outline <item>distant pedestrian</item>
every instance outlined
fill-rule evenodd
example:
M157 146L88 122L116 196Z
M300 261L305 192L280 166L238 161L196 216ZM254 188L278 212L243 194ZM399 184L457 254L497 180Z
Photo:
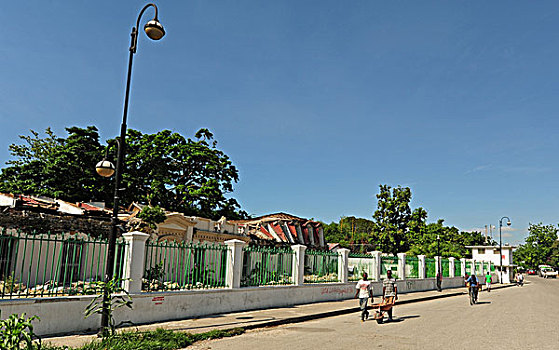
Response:
M359 303L361 311L361 319L363 323L367 318L368 320L369 313L367 309L367 304L369 296L372 302L373 298L372 291L372 287L370 282L368 279L368 274L364 271L362 277L357 283L356 288L357 289L355 297L359 297Z
M516 276L516 282L518 286L523 286L523 282L524 278L522 272L519 272Z
M388 269L387 274L387 278L383 280L383 304L394 304L397 299L398 299L397 294L397 289L396 280L392 276L392 271ZM392 316L393 311L391 307L388 311L389 322L393 320Z
M473 274L468 277L467 281L467 286L468 288L471 301L471 304L476 303L478 298L478 292L479 282L475 274Z
M486 286L487 292L490 292L491 290L492 277L489 270L488 270L485 277Z

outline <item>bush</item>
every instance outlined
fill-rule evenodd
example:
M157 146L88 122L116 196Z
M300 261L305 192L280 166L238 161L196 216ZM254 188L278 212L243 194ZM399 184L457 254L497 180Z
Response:
M196 334L185 333L162 329L156 329L155 331L139 332L124 332L100 341L96 340L75 350L102 350L106 349L117 350L173 350L186 347L198 341L210 339L215 339L243 334L245 329L239 328L227 330L215 330L204 333ZM51 350L71 350L67 347L60 347L46 346L42 349Z

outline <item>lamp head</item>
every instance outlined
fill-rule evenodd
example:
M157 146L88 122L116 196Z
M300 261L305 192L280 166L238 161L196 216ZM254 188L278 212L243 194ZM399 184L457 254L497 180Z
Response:
M108 161L104 159L103 160L96 164L96 171L100 176L105 177L111 177L115 172L115 168L113 164L109 161Z
M511 226L511 222L509 219L507 222L508 227L509 226Z
M149 38L153 40L159 40L165 35L165 31L162 25L157 19L158 18L155 18L149 21L148 21L144 27L144 30Z

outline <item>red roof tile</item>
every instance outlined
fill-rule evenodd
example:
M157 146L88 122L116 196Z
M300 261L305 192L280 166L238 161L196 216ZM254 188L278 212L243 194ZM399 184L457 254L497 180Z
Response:
M292 223L288 223L287 225L292 236L296 241L298 237L297 235L297 231L294 224Z
M274 239L273 235L272 235L262 226L259 227L260 230L263 234L271 239Z
M289 242L283 231L277 222L275 223L271 223L270 225L274 230L275 232L283 242Z

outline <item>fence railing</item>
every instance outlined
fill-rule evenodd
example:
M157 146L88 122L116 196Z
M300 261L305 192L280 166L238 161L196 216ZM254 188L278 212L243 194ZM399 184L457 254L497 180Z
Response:
M434 258L425 258L425 277L428 278L432 278L436 277L436 262Z
M339 257L337 252L330 252L315 250L307 250L305 253L304 276L304 283L318 283L337 282L339 281L338 270L338 261Z
M108 248L108 240L97 238L93 238L83 234L43 234L33 233L29 234L18 231L2 229L0 233L0 299L11 298L43 297L73 295L96 294L95 282L104 280ZM125 261L126 243L120 239L116 242L116 252L114 266L114 275L119 278L123 278L123 268Z
M142 291L183 290L226 287L225 279L228 247L223 245L215 245L194 243L158 242L148 241L146 245L146 250Z
M254 286L277 285L284 285L293 284L293 267L294 251L290 248L251 247L243 247L243 266L241 278L241 287Z
M470 275L472 270L471 271L472 266L472 262L470 261L466 261L465 265L466 271L467 274Z
M374 262L373 256L369 254L363 253L349 253L348 258L349 258L348 265L348 281L357 281L362 278L363 273L366 272L371 280L373 276Z
M441 259L442 277L450 277L450 261L447 259Z
M454 276L457 277L462 275L462 265L460 261L455 261L454 270Z
M381 259L381 279L385 279L387 276L387 271L391 269L392 276L393 278L398 279L400 275L399 276L398 265L398 257L394 256L382 256Z
M412 279L414 279L419 278L419 259L416 257L411 257L406 256L406 265L405 278Z

